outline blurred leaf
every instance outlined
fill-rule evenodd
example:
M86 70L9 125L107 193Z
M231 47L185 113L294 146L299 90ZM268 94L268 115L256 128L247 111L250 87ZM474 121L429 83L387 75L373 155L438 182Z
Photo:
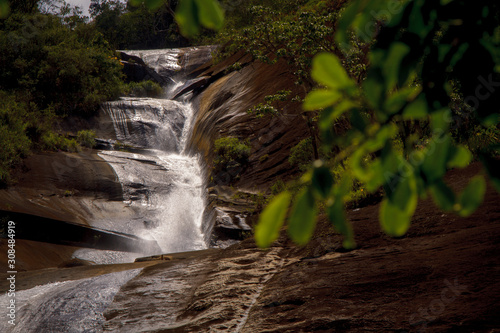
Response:
M492 157L488 154L482 153L480 153L479 157L490 177L494 186L499 193L500 191L500 159L496 158L497 157Z
M334 227L337 232L339 232L344 236L343 247L347 249L352 249L356 247L356 244L354 240L354 233L351 225L346 219L343 201L341 199L342 195L338 195L333 203L327 207L327 214L330 221Z
M200 20L198 14L198 8L197 4L195 0L181 0L178 5L176 9L176 13L175 18L179 25L181 33L186 36L190 37L194 36L199 33L200 29Z
M338 101L343 95L337 91L331 90L314 90L307 95L303 104L303 109L309 111L321 109L332 105Z
M324 199L326 199L330 193L334 180L328 168L322 165L313 169L312 184L312 188Z
M10 9L9 4L7 0L0 0L0 19L6 18L8 17L10 13Z
M162 0L145 0L147 7L154 10L155 9L160 8L164 1Z
M255 229L255 237L257 245L261 248L266 248L270 246L272 242L278 238L280 230L283 224L291 198L290 192L285 191L274 198L271 202L264 210L259 217L259 221Z
M447 164L448 168L463 168L467 166L472 160L472 154L468 149L463 146L459 146L455 147L452 148L454 148L452 153Z
M403 59L410 51L409 46L404 43L398 42L394 42L391 46L383 67L383 71L386 84L386 89L391 90L395 87L398 82L399 71L400 65ZM399 82L399 84L403 84L405 82Z
M359 13L366 5L370 1L366 0L355 0L350 3L342 14L340 19L337 24L337 33L335 34L335 38L338 44L343 47L347 52L346 47L348 44L349 39L348 34L348 30L351 25L354 21L356 17Z
M319 83L334 89L348 88L354 86L354 82L350 79L342 65L339 59L334 55L330 53L320 53L314 57L312 65L312 70L311 74L313 78Z
M483 176L475 176L460 195L458 201L460 205L459 215L465 217L470 215L480 206L483 201L486 190L486 182Z
M304 245L309 241L313 234L316 222L316 203L314 197L309 188L308 188L301 191L297 196L297 198L292 210L288 227L288 233L291 239L298 245Z
M381 74L379 79L373 77L373 75L369 75L363 83L363 91L368 101L373 108L378 108L385 94L384 86L379 82L383 80ZM374 69L370 74L377 73Z
M350 120L353 127L357 129L361 132L364 132L366 128L369 124L369 119L363 116L359 109L353 109L351 113L351 115Z
M429 187L432 198L433 197L434 201L442 210L447 211L452 211L454 207L456 200L454 192L443 182L439 181Z
M404 119L412 120L415 119L421 119L427 116L428 114L427 103L424 97L421 94L421 96L406 106L402 114Z
M409 216L412 216L415 211L418 201L418 194L416 181L414 176L415 175L411 174L405 177L399 175L398 179L397 184L393 184L389 187L385 186L387 195L392 204L396 206L400 210L404 212Z
M388 235L392 236L397 237L401 236L405 234L409 228L411 221L411 215L409 215L405 212L399 209L396 205L392 204L390 200L386 199L382 201L379 214L381 215L379 217L382 228Z
M224 20L224 15L222 9L219 4L216 0L196 0L198 7L198 14L200 18L201 24L207 28L215 30L222 28Z
M449 154L449 150L454 148L451 145L451 138L447 135L445 136L435 135L429 145L425 153L425 158L421 167L426 177L427 183L431 183L441 178L445 174L446 170L446 166Z
M405 87L405 88L398 90L387 98L384 104L384 108L387 114L394 114L400 112L403 107L408 103L412 101L420 92L422 88L416 87Z
M445 132L448 130L451 120L450 118L451 112L449 108L445 108L431 113L431 124L434 132Z
M337 105L327 108L321 112L319 124L320 129L324 131L330 129L334 121L339 117L345 112L349 110L355 106L355 104L349 100L344 100Z

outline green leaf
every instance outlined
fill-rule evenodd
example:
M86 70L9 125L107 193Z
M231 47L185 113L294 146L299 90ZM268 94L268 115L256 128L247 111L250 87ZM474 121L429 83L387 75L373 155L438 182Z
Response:
M414 175L410 174L409 176L404 177L400 176L397 184L393 185L395 188L393 191L389 188L386 187L387 191L387 195L392 204L394 204L400 210L404 212L409 216L412 216L415 211L418 201L418 195L417 184Z
M498 158L492 157L488 154L482 152L478 155L489 176L495 188L499 193L500 191L500 161Z
M0 0L0 19L6 18L8 17L10 13L10 9L9 4L7 0Z
M194 36L199 33L200 29L200 20L198 14L198 9L197 4L195 0L181 0L177 6L175 18L179 25L181 33L185 36L190 37Z
M297 199L292 210L288 227L288 233L294 242L299 245L304 245L309 241L313 234L316 222L316 209L314 196L309 188L303 190L298 194Z
M338 44L342 46L348 45L349 38L348 33L348 29L354 21L356 17L362 10L366 5L368 1L366 0L355 0L357 1L352 1L342 14L342 15L337 25L337 33L335 34L335 38Z
M449 150L454 148L451 144L451 138L447 135L445 136L435 135L432 139L426 151L425 159L422 164L421 169L424 173L426 177L427 183L429 184L441 178L445 174L446 170L446 166L449 154Z
M405 88L398 90L392 94L385 100L384 107L386 113L390 114L394 114L400 112L406 104L413 100L420 92L422 88L416 87L405 87Z
M368 101L373 108L377 108L379 107L383 97L385 96L384 86L380 83L382 80L382 76L380 71L372 70L369 75L363 83L363 91ZM379 76L379 78L376 77Z
M261 248L266 248L270 246L272 242L278 238L280 230L283 224L291 198L291 194L289 192L285 191L274 198L271 202L264 210L259 217L259 221L255 229L255 237L257 245Z
M442 210L447 211L452 211L454 207L456 200L454 192L442 181L439 181L429 187L430 192L432 197L433 197L434 201Z
M201 24L207 28L215 30L222 28L224 20L224 15L222 10L219 4L216 0L196 0L198 7L198 14L200 18Z
M336 105L337 106L327 108L321 112L319 124L320 129L324 131L330 129L334 121L339 117L345 112L355 107L355 104L349 100L345 100Z
M486 190L486 182L483 176L475 176L469 183L462 193L460 194L458 202L460 206L458 211L459 215L465 217L470 215L480 206L483 201Z
M153 9L153 10L158 8L162 5L164 1L162 0L146 0L146 6L151 9Z
M334 55L330 53L320 53L314 57L312 64L312 70L311 74L314 80L321 84L334 89L348 88L354 86L354 82L350 79L345 70L341 64L339 59Z
M390 236L399 237L405 234L409 228L411 221L411 215L409 215L405 212L401 210L389 200L385 199L381 204L379 215L379 217L382 229Z
M410 47L402 42L393 42L383 66L383 72L385 77L386 87L388 90L392 90L398 82L398 75L400 66L403 59L410 51Z
M463 168L467 166L472 160L472 154L468 149L463 146L456 146L458 147L454 147L454 151L450 155L447 165L450 168Z
M338 101L342 96L340 92L332 90L314 90L307 95L303 104L303 109L307 111L311 111L321 109L332 105Z
M344 207L343 202L341 199L342 195L337 195L332 205L327 206L327 214L330 221L334 227L336 231L340 232L344 236L343 247L347 249L351 249L356 247L356 244L354 240L354 233L351 225L346 219Z
M312 187L315 191L317 193L324 199L326 199L330 193L334 180L328 168L322 165L320 167L315 167L313 171L312 182Z
M406 120L422 119L428 115L427 103L425 99L425 97L421 96L415 100L406 106L406 107L403 111L403 118Z

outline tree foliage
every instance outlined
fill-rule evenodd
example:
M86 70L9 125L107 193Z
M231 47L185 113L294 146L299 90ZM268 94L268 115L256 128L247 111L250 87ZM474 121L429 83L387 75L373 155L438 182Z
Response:
M461 1L370 1L356 0L351 2L340 18L335 39L346 54L351 50L350 35L353 31L363 41L377 40L370 50L370 65L365 79L359 84L347 73L337 55L322 52L313 59L312 76L319 88L308 95L304 103L305 110L322 109L319 124L323 143L327 148L334 144L344 148L333 161L316 161L312 169L303 179L305 191L296 198L290 213L289 235L300 245L308 241L315 223L311 215L316 213L317 201L324 201L327 214L336 229L345 236L344 247L354 247L352 228L344 215L344 204L354 179L361 182L371 193L383 187L385 195L381 205L379 217L382 229L391 236L403 236L408 229L419 198L429 193L441 210L457 212L461 216L468 216L481 204L485 191L485 178L480 175L474 178L461 194L455 194L443 180L447 168L463 168L471 161L472 155L465 147L455 143L450 133L459 120L451 109L454 96L459 95L463 101L460 108L479 120L482 126L498 126L500 94L494 92L500 84L498 54L499 5L487 1L477 1L472 9ZM429 123L432 130L429 137L403 135L405 151L400 151L394 146L395 138L402 130L403 121L421 121ZM350 171L338 182L332 181L331 164L349 158ZM341 116L347 116L351 121L352 128L342 138L332 134L332 124ZM499 184L498 161L487 154L482 154L482 159L494 184ZM284 209L272 201L261 216L258 228L275 224L268 218L279 214L273 210ZM260 239L257 234L257 241L260 246L268 247L275 238ZM303 225L296 227L299 219Z
M2 101L0 105L0 127L2 127L0 161L0 183L9 182L11 169L32 149L60 149L74 151L78 146L75 140L65 138L53 132L53 125L56 119L69 114L90 115L98 109L101 103L119 96L122 75L120 62L101 34L98 33L79 16L75 17L63 5L64 15L44 14L38 11L38 1L26 8L28 2L11 3L10 16L0 21L0 94Z

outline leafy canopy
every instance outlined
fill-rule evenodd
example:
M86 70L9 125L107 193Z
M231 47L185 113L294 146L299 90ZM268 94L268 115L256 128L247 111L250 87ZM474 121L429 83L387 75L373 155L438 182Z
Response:
M322 110L319 123L323 144L328 147L341 141L344 148L337 159L349 158L349 170L340 181L334 183L329 165L319 161L315 162L312 169L301 179L306 188L297 196L291 208L288 231L291 238L299 244L304 244L310 239L315 222L318 202L324 201L327 214L336 229L345 236L344 247L351 248L355 246L352 229L345 216L344 205L354 179L360 182L372 193L382 187L385 195L380 208L379 218L382 229L391 236L403 236L408 229L419 199L429 193L441 209L455 212L462 216L469 216L482 202L486 186L485 178L478 174L458 196L442 181L447 168L463 168L471 161L472 155L465 147L454 143L450 133L456 123L450 107L453 95L458 92L464 100L463 108L480 121L483 126L497 126L499 119L499 94L494 92L500 84L497 50L499 40L494 38L499 26L499 5L488 1L476 1L473 8L460 1L374 1L354 0L344 11L338 23L335 39L346 55L352 48L349 35L353 32L363 41L376 40L370 51L370 65L365 79L359 84L347 73L336 55L322 52L314 58L311 73L319 88L309 93L304 102L305 111ZM408 120L430 122L432 133L428 139L407 144L403 153L394 147L394 139L402 129L398 124ZM271 202L262 214L257 229L261 230L276 223L272 218L283 215L289 208L274 202L286 198L290 194L282 194ZM352 127L343 139L334 137L331 130L333 124L341 116L350 117ZM481 157L497 189L500 179L497 160L484 153ZM257 244L267 248L277 236L272 238L256 234ZM362 114L370 116L368 120Z

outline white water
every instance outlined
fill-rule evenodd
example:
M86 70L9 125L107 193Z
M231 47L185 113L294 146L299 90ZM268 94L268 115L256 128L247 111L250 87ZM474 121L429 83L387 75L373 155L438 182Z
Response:
M102 325L105 320L102 314L112 301L121 286L139 273L142 269L137 269L115 273L112 273L96 277L73 281L57 282L39 286L26 290L16 292L15 299L16 310L15 315L15 325L9 324L7 315L0 322L0 332L19 333L53 333L102 332ZM0 296L0 306L6 310L9 302L14 299L5 294Z
M198 156L187 154L186 147L192 128L194 113L191 102L149 98L123 98L118 101L105 103L102 108L112 118L117 140L126 148L135 147L134 152L126 152L127 149L111 151L102 151L98 154L112 166L122 186L124 197L124 208L133 212L128 219L110 217L91 222L93 226L135 235L142 238L156 240L163 253L199 250L206 248L205 236L202 231L203 218L206 205L205 190ZM74 253L76 257L100 263L116 263L131 262L137 257L156 254L140 248L137 253L128 253L87 249L81 249ZM180 50L137 51L138 54L147 53L146 62L153 61L157 70L167 68L171 70L178 69L177 58ZM178 77L178 85L183 84L183 79ZM166 89L171 91L173 86Z

